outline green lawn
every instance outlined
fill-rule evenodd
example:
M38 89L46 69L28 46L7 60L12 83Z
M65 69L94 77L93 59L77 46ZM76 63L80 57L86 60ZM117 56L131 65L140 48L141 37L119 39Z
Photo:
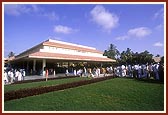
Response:
M6 92L16 90L28 88L37 87L48 86L57 85L65 83L68 83L76 81L85 80L90 79L86 77L76 77L74 78L60 79L51 80L45 81L36 82L26 83L19 84L7 85L4 86L4 92Z
M162 84L153 83L149 83L132 79L120 78L115 78L108 80L99 82L74 88L58 91L48 93L24 98L15 100L7 101L4 103L4 107L5 111L163 111L164 109L164 85Z

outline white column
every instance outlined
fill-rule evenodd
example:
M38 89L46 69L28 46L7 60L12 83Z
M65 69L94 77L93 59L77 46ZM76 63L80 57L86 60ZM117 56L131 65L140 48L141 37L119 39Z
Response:
M33 71L36 71L36 60L34 58L33 63Z
M43 76L45 76L45 72L44 67L46 67L46 61L47 60L43 59L42 66L42 70L43 74L42 72Z
M43 71L45 66L46 68L46 59L43 59L42 69Z
M55 75L55 68L54 70L54 77Z

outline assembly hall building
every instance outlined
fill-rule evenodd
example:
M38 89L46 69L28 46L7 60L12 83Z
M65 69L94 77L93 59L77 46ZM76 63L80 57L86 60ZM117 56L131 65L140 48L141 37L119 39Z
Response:
M47 68L51 70L50 74L62 72L65 72L63 68L73 68L81 66L90 67L94 65L101 67L103 64L111 63L111 64L117 60L115 60L111 59L106 56L103 56L103 52L99 51L95 48L82 45L55 40L51 39L49 39L45 41L23 52L16 56L15 57L14 59L10 60L10 64L13 66L11 67L25 69L27 74L39 74L45 69L43 68Z

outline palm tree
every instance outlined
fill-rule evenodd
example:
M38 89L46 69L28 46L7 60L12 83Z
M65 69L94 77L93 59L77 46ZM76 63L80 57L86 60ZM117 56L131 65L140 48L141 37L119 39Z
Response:
M107 49L109 50L105 50L103 55L108 57L109 58L114 59L118 58L116 57L120 55L120 54L115 45L114 44L110 44L109 48Z

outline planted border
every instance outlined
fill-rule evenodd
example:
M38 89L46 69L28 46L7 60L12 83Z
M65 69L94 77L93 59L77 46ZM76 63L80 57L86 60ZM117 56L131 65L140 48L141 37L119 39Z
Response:
M111 79L114 77L110 76L105 77L97 78L96 78L89 80L76 81L76 82L62 84L53 86L40 87L27 89L22 89L15 91L6 92L4 95L4 101L10 101L8 100L18 99L30 96L37 95L50 92L55 91L62 90L66 89L80 86L89 84L94 83L101 81L108 80L106 79Z

